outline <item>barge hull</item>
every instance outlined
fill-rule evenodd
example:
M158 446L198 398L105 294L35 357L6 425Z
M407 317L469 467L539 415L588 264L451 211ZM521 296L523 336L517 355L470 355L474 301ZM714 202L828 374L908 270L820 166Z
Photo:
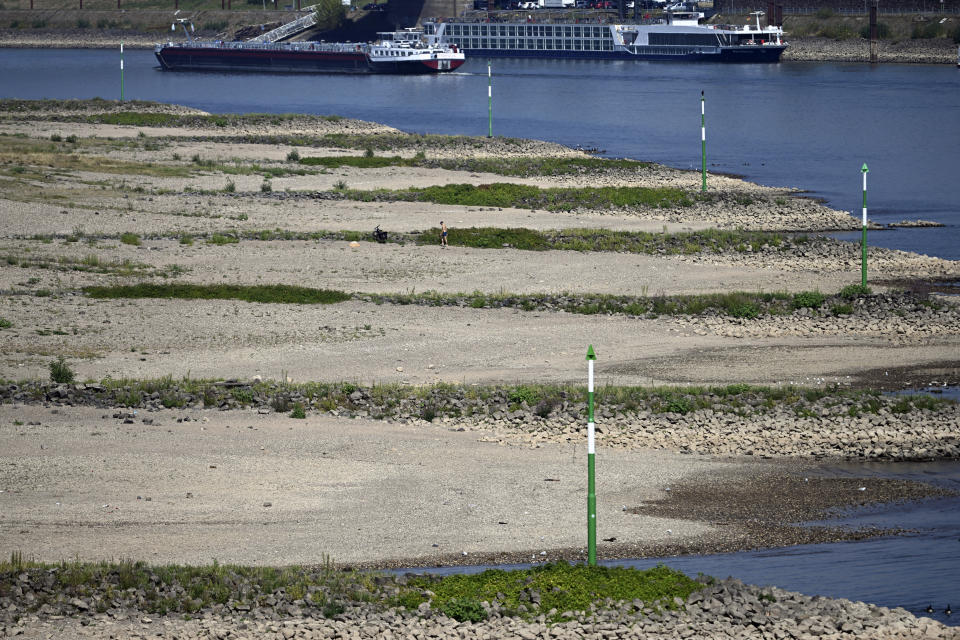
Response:
M192 48L179 46L162 48L154 54L163 70L214 71L232 71L309 73L386 74L434 74L440 71L450 71L460 66L464 60L431 59L427 60L397 60L371 61L364 52L342 53L311 51L248 50L205 48Z
M155 53L161 66L166 70L251 71L270 72L297 72L370 73L374 72L369 63L366 55L361 52L349 53L312 52L308 51L290 52L262 50L240 50L179 47L175 48L165 48Z

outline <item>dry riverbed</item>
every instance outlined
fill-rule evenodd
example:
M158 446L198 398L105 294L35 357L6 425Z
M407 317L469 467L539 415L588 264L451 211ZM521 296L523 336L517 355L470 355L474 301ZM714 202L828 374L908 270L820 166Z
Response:
M539 187L674 187L695 193L699 176L659 166L586 170L570 175L524 177L417 166L321 169L298 164L294 156L364 155L364 144L335 148L322 135L403 136L373 123L306 118L220 126L138 126L43 119L90 115L91 106L49 103L24 111L7 102L0 112L0 320L0 379L48 379L50 363L61 355L80 380L190 378L408 385L583 384L585 347L594 345L599 385L752 383L773 386L897 387L957 383L960 324L956 302L936 295L908 304L874 294L840 311L799 309L777 316L579 314L561 310L496 304L437 306L373 300L373 294L476 293L494 298L510 294L669 296L750 292L835 292L860 280L856 249L810 237L808 250L665 254L472 248L322 239L212 240L260 230L413 232L448 223L453 240L463 228L597 229L664 234L739 226L812 232L851 226L851 217L782 188L759 187L725 175L710 177L717 199L686 206L566 210L343 199L343 189L401 189L434 185L510 183ZM583 436L570 421L520 424L510 410L493 421L403 419L390 422L310 406L305 421L260 406L219 410L194 402L181 408L88 406L64 392L0 404L0 548L47 560L133 558L154 562L317 563L323 554L352 567L582 559ZM814 456L872 457L874 449L929 451L927 442L948 433L957 411L910 412L912 440L900 438L899 415L862 423L838 414L780 415L786 444L773 439L750 453L782 457L776 466L716 443L762 439L763 419L733 424L698 412L687 418L707 437L698 442L614 413L601 417L603 557L715 551L835 539L868 534L791 527L830 508L938 495L931 486L875 481L862 493L848 481L825 478L791 511L777 507L773 479L805 492L796 479L815 470ZM353 299L330 305L262 304L236 300L94 299L82 287L140 282L251 285L298 285L347 291ZM438 158L587 158L580 152L534 141L411 138L375 155ZM923 256L876 249L870 263L872 277L907 282L960 277L960 264ZM861 425L877 432L863 443L837 436ZM707 495L716 496L734 518L719 518ZM277 136L309 137L312 143L277 144ZM118 112L126 107L102 103L93 110ZM164 113L191 115L171 106Z

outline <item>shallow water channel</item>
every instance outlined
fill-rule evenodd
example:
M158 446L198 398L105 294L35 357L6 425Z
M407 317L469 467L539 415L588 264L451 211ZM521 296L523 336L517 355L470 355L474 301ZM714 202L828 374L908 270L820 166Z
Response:
M903 607L915 615L929 617L953 626L960 626L960 498L946 498L913 503L866 508L844 513L841 517L810 524L828 524L832 526L903 528L917 532L907 535L837 543L796 546L738 553L600 562L605 565L647 568L662 563L695 577L699 572L721 578L731 576L752 584L773 586L809 594L863 601L887 607ZM871 477L902 478L932 483L960 490L960 462L933 462L929 463L847 463L823 468L825 474L865 478L865 485ZM492 566L410 569L409 571L440 574L476 573ZM948 604L958 610L948 617L944 611ZM525 568L531 565L509 565L495 568ZM933 614L925 611L930 604L935 610Z

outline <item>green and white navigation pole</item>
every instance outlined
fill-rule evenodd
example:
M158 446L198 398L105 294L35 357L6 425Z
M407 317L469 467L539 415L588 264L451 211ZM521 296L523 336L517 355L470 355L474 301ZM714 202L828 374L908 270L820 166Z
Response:
M865 162L861 169L863 177L863 191L862 214L862 237L861 246L862 250L861 279L861 284L864 289L867 285L867 178L868 168Z
M702 154L702 192L706 192L707 189L706 184L706 169L705 146L705 102L704 91L701 91L701 132Z
M120 47L120 72L121 78L120 97L120 101L123 102L124 100L124 74L123 51L123 44L121 40Z
M596 553L596 500L595 477L595 436L594 413L594 363L596 357L591 344L589 345L586 357L588 364L588 502L587 506L588 514L588 565L595 566L597 562Z
M488 58L488 134L487 138L492 138L492 69L491 62Z

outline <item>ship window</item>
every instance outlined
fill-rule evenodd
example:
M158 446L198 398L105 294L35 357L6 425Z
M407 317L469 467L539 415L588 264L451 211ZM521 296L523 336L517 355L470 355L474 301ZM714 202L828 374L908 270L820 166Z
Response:
M717 39L715 35L710 34L678 33L650 33L648 42L652 45L696 45L717 46Z
M477 36L481 35L480 34L480 26L476 25L472 25L472 35Z
M573 37L577 37L577 38L581 37L581 29L578 25L573 28Z
M489 47L487 38L482 38L481 41L481 48L485 49Z
M546 26L545 29L545 36L550 37L554 35L552 26Z
M544 49L544 41L542 38L538 38L536 42L536 48L541 50Z
M515 26L511 25L508 28L508 35L511 36L515 36L517 35L517 31Z
M519 49L525 49L526 47L525 42L526 42L524 38L519 38L516 42L516 48Z

